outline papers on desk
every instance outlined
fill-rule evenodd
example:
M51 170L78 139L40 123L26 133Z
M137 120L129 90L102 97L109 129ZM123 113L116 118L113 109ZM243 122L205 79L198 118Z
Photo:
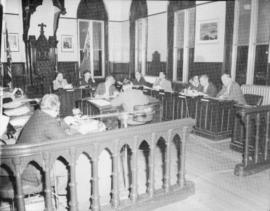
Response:
M101 107L106 106L111 106L111 104L108 100L102 99L92 99L88 100L88 101L96 105Z

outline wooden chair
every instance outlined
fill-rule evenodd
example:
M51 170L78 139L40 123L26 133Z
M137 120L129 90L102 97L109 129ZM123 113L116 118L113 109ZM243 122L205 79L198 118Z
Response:
M259 106L261 106L263 101L263 96L252 94L244 94L244 97L248 105Z

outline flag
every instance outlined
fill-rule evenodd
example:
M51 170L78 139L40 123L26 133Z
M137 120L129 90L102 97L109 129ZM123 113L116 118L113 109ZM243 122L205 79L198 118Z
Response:
M8 31L6 27L6 59L7 57L6 71L4 71L4 86L10 86L8 87L12 88L12 78L11 63L12 59L11 58L11 54L9 42L8 37Z

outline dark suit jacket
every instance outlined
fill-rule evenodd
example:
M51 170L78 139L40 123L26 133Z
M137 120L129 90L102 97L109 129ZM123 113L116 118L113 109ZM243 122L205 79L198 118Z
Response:
M17 144L20 143L40 143L62 138L66 137L66 134L64 130L60 125L56 119L50 116L44 112L40 110L36 110L24 127L18 139ZM37 169L31 165L27 165L29 166L23 171L22 178L23 182L29 182L36 185L40 184L41 180L41 179L40 175Z
M138 82L136 78L132 81L133 85L146 86L147 84L147 83L143 77L142 76Z
M105 93L105 82L101 83L99 83L96 90L95 95L104 95ZM113 85L112 84L109 88L109 96L112 96L115 91L117 91L115 86Z
M217 91L217 90L214 84L210 82L209 83L209 84L206 90L207 91L202 91L210 97L216 97Z

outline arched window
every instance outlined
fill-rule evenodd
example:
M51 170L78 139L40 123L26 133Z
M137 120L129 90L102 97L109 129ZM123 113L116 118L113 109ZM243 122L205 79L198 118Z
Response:
M146 0L133 0L131 5L130 12L130 68L131 72L139 71L140 72L144 74L145 74L146 70L146 66L147 46L147 13L148 15L147 9L147 5Z
M78 26L79 47L80 63L80 72L87 70L92 72L95 78L105 77L106 68L105 64L107 63L108 57L108 17L106 9L103 0L81 0L77 10Z

